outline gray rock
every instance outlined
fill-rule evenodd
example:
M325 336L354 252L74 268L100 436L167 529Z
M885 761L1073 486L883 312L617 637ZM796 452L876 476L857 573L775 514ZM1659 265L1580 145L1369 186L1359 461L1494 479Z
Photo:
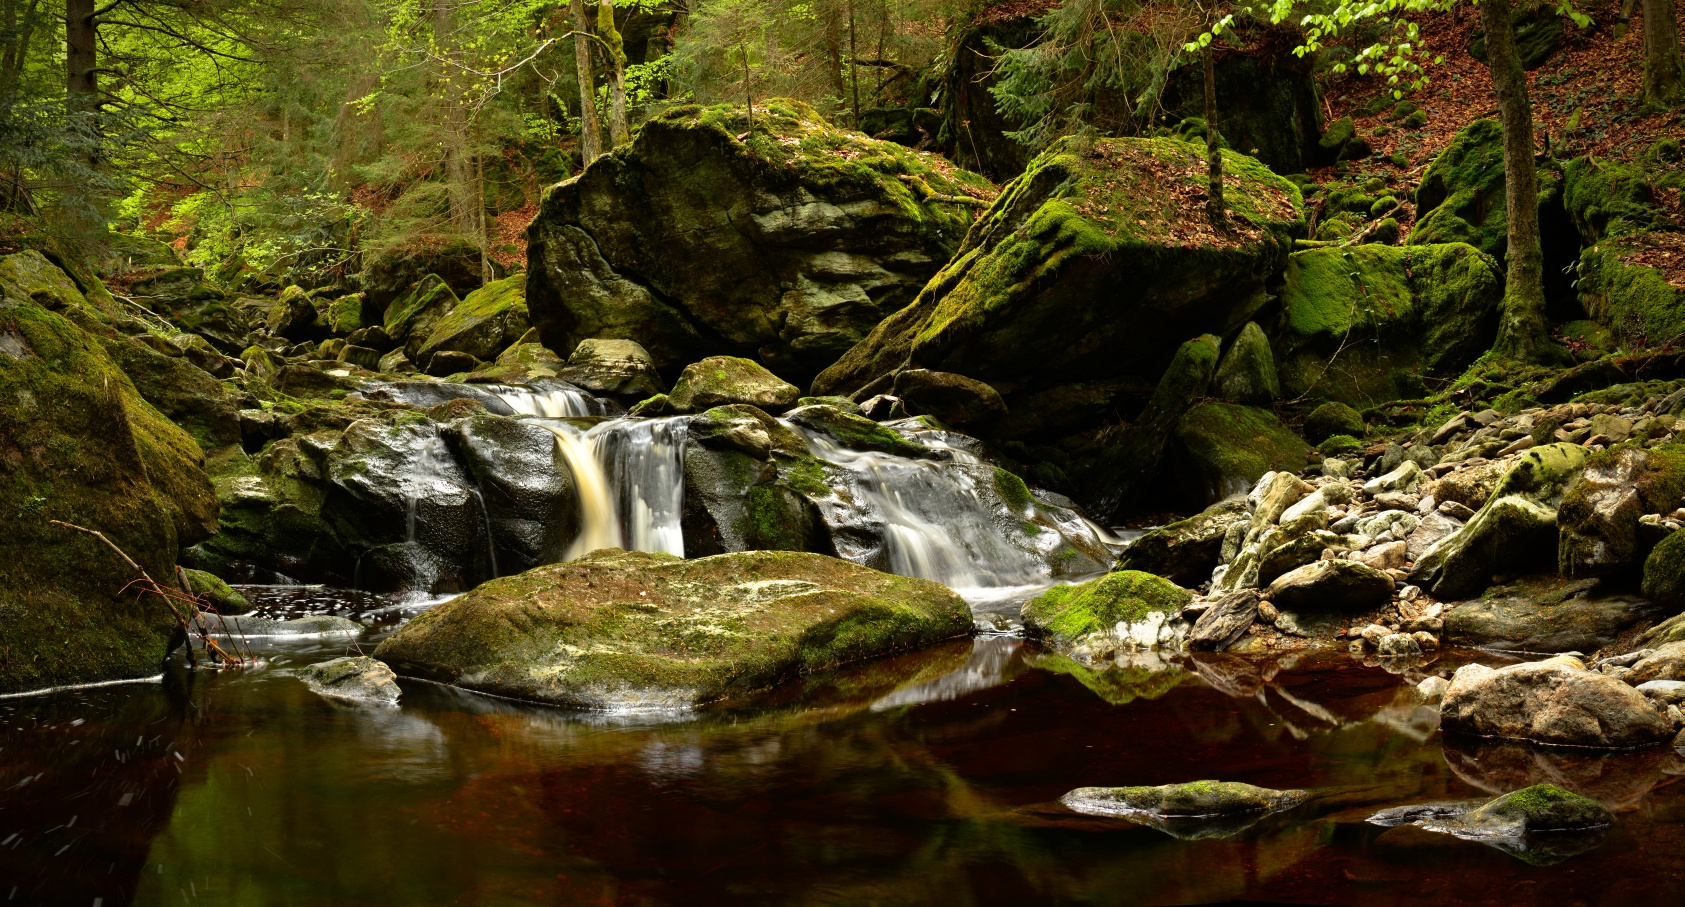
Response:
M1270 597L1279 607L1290 610L1359 612L1381 607L1391 600L1394 582L1387 574L1354 561L1335 559L1320 561L1294 570L1276 579L1269 587Z
M1685 680L1685 642L1670 642L1656 648L1654 652L1631 665L1632 673L1628 679L1635 684L1642 684L1657 680Z
M1117 569L1136 570L1157 574L1184 586L1195 586L1205 581L1222 560L1222 551L1227 533L1239 526L1243 532L1250 519L1243 500L1231 499L1219 503L1192 517L1149 531L1129 545L1121 555Z
M1613 815L1598 801L1546 784L1540 784L1500 796L1455 818L1439 817L1424 823L1424 827L1468 837L1516 837L1547 832L1580 832L1606 828L1613 822Z
M1365 482L1363 488L1364 492L1372 496L1387 492L1399 492L1408 494L1415 491L1422 477L1421 467L1411 459L1404 462L1383 475Z
M1413 656L1421 654L1422 649L1419 643L1411 634L1403 633L1392 633L1380 639L1377 645L1377 651L1380 656L1392 657L1397 656Z
M569 356L565 365L558 370L558 376L574 385L595 393L629 400L646 398L666 391L666 385L661 379L654 360L642 346L632 340L591 338L581 340Z
M748 404L769 412L778 413L791 407L801 395L800 390L751 360L725 356L715 356L687 365L668 396L673 411L680 413L700 412L715 407L736 404Z
M1248 589L1228 594L1217 600L1200 616L1188 638L1189 649L1207 651L1223 651L1239 639L1254 622L1258 613L1259 597L1256 591Z
M354 656L339 658L301 668L298 674L312 690L323 696L334 699L379 704L396 704L401 694L394 672L386 665L368 656Z
M1007 413L1007 406L998 392L988 384L957 374L919 369L910 369L896 374L893 389L894 394L900 397L910 415L931 415L945 424L974 434L985 433L995 426Z
M1640 692L1662 704L1677 706L1685 703L1685 680L1652 680L1638 684L1635 688Z
M1566 655L1547 660L1513 665L1499 669L1473 664L1459 668L1447 690L1441 710L1444 731L1536 741L1540 743L1589 747L1634 747L1659 742L1673 736L1665 711L1626 683L1586 670L1579 660Z
M1063 804L1074 811L1093 815L1116 816L1149 825L1175 837L1192 840L1228 837L1252 825L1266 816L1293 808L1310 799L1310 792L1303 790L1273 790L1235 782L1199 781L1158 787L1080 788L1070 791L1060 799Z
M1575 651L1593 652L1612 643L1620 634L1654 612L1649 602L1631 595L1598 593L1596 580L1567 581L1552 577L1523 580L1511 585L1491 588L1481 599L1464 602L1444 615L1446 640L1455 645L1525 652L1552 653Z
M559 454L556 436L540 424L485 414L476 414L451 422L442 433L456 459L463 465L478 489L480 505L489 519L490 540L496 560L495 573L504 574L521 572L539 565L560 560L578 530L578 506L572 474L564 458Z

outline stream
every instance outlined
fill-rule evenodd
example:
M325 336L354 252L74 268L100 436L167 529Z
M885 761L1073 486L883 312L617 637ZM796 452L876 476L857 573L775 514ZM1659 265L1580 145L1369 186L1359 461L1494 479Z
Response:
M290 671L346 652L346 640L252 640L262 664L246 671L189 671L177 662L158 680L0 700L0 902L30 904L289 904L772 903L1205 903L1239 899L1322 904L1474 904L1679 903L1685 884L1673 866L1685 838L1685 766L1671 749L1597 755L1440 739L1435 709L1419 705L1407 679L1330 652L1263 664L1228 656L1168 657L1094 673L1018 640L997 636L870 663L777 691L754 708L663 723L534 707L404 680L402 707L347 707L314 695ZM1618 822L1595 850L1538 867L1480 843L1364 822L1376 809L1423 800L1481 797L1540 781L1563 783L1616 804ZM1123 820L1076 816L1055 803L1067 789L1090 784L1158 784L1209 777L1319 790L1320 799L1222 839L1184 840ZM364 650L427 603L313 588L245 587L263 617L344 614L376 627L355 644Z

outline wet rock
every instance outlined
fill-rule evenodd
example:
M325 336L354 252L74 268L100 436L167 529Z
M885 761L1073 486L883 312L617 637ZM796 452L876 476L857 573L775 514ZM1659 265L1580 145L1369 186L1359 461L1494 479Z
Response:
M1201 651L1223 651L1240 639L1259 616L1261 609L1259 597L1255 590L1248 589L1228 594L1213 602L1195 624L1188 640L1189 649Z
M1530 740L1541 743L1590 747L1628 747L1660 742L1673 734L1664 711L1624 682L1585 670L1581 662L1568 656L1494 669L1480 665L1467 665L1456 671L1442 706L1442 725L1447 732Z
M1119 558L1118 568L1158 574L1184 586L1193 586L1206 581L1219 563L1224 538L1231 528L1248 523L1250 516L1243 500L1231 499L1217 503L1198 515L1147 532L1130 544Z
M266 638L305 639L359 636L365 630L362 625L343 617L324 615L310 616L283 621L251 616L223 616L207 614L200 617L209 632L227 639L262 639Z
M325 697L333 699L375 704L395 704L401 695L394 672L384 664L368 656L352 656L339 658L307 666L299 670L299 675L312 690Z
M665 373L704 356L723 354L759 356L769 368L803 383L865 337L879 321L905 307L953 254L972 222L976 203L995 195L987 181L932 156L835 128L800 101L782 101L754 112L752 129L743 110L681 106L652 119L594 170L548 194L531 228L528 247L529 299L535 322L551 349L571 349L584 338L633 338L645 346ZM848 175L839 178L834 162L849 159Z
M182 572L187 581L188 591L195 595L222 614L232 616L245 614L252 610L252 606L246 598L217 576L204 571L184 568Z
M1548 784L1540 784L1501 796L1463 814L1454 821L1441 820L1440 829L1466 836L1490 836L1513 837L1549 832L1578 832L1604 828L1613 823L1613 817L1607 808L1597 801Z
M641 400L666 391L666 385L661 379L654 360L642 346L631 340L590 338L580 341L558 373L562 379L591 392L629 400Z
M475 371L485 365L482 361L468 353L452 350L442 350L432 354L425 359L426 365L423 370L427 374L439 377L447 377L455 375L463 375Z
M725 356L716 356L693 363L686 367L668 395L668 406L676 413L700 412L714 407L735 404L748 404L772 413L778 413L792 406L801 395L800 389L784 381L751 360Z
M1268 404L1280 396L1280 384L1268 339L1261 328L1254 322L1248 322L1224 354L1213 377L1212 390L1215 395L1245 404L1260 405Z
M1354 561L1336 559L1320 561L1294 570L1276 579L1269 587L1270 599L1280 607L1294 610L1359 612L1381 607L1391 600L1394 587L1393 580L1385 573Z
M1655 612L1644 599L1625 594L1601 592L1595 580L1568 581L1555 578L1538 578L1489 589L1480 599L1464 602L1445 614L1444 632L1448 641L1455 645L1541 653L1596 651L1614 642L1621 633Z
M1007 414L1007 407L998 392L987 384L957 374L910 368L895 375L894 394L901 398L911 415L932 415L943 423L974 434L985 434Z
M876 451L904 457L934 457L935 452L895 430L859 415L828 405L805 405L786 413L785 420L823 435L842 446L854 451Z
M588 709L684 709L771 687L797 675L927 645L972 632L972 616L962 599L937 583L885 574L833 558L798 552L751 552L697 559L605 549L566 564L548 566L491 582L416 617L380 645L374 655L399 673L504 696Z
M1116 816L1147 824L1178 838L1191 839L1222 838L1238 833L1268 815L1293 808L1310 799L1310 792L1302 790L1274 790L1237 782L1199 781L1155 787L1078 788L1064 795L1060 801L1074 811L1095 815Z
M681 522L685 552L692 557L746 550L834 550L822 518L811 498L831 495L826 467L812 455L803 439L773 417L752 406L741 404L714 408L691 420L684 458L685 492Z
M1068 649L1088 641L1091 649L1097 643L1111 643L1116 649L1147 649L1165 646L1178 647L1187 633L1186 622L1179 617L1183 608L1192 598L1192 593L1161 577L1135 571L1114 571L1098 579L1075 585L1055 587L1023 604L1020 615L1027 635L1045 640L1057 648ZM1086 639L1096 634L1106 637L1102 642Z
M1411 634L1401 633L1390 633L1380 639L1377 645L1377 654L1384 657L1409 656L1419 655L1422 650L1420 643Z
M1530 449L1500 480L1487 504L1461 529L1438 542L1417 562L1411 578L1443 599L1479 593L1498 573L1526 573L1549 561L1557 542L1556 507L1584 465L1587 453L1583 447L1565 443Z
M487 565L497 574L515 573L561 559L578 530L578 503L572 473L558 450L556 435L539 424L481 413L455 420L442 430L453 457L470 476L489 524L489 543L495 563Z

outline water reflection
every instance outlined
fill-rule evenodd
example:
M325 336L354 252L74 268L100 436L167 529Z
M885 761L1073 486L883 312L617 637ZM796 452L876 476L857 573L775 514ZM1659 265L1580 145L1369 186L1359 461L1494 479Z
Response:
M313 695L287 668L343 654L345 642L297 643L250 672L172 672L167 682L0 701L0 841L0 878L26 903L422 904L787 902L804 903L1209 903L1237 898L1320 904L1442 904L1675 903L1685 892L1667 867L1685 839L1678 757L1665 749L1602 757L1442 739L1412 689L1416 677L1354 663L1340 651L1275 658L1152 655L1088 666L1008 638L962 642L814 676L759 697L700 711L681 722L605 719L406 682L400 709L350 709ZM1612 802L1619 818L1600 847L1553 866L1535 866L1488 847L1409 827L1374 827L1366 817L1400 804L1479 798L1545 780ZM1313 802L1210 838L1070 812L1057 799L1075 786L1178 783L1203 777L1317 791ZM369 600L358 614L377 615L393 603ZM386 631L377 616L359 646Z

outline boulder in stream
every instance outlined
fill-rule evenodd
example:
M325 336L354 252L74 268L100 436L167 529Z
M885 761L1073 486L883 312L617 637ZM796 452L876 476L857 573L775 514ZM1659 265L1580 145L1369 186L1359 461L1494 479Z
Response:
M1095 815L1116 816L1147 824L1175 837L1190 840L1228 837L1249 827L1268 815L1294 808L1310 799L1312 793L1303 789L1275 790L1238 782L1197 781L1152 787L1078 788L1064 795L1060 801L1073 811Z
M1163 578L1147 573L1123 570L1081 584L1057 586L1023 604L1021 614L1027 635L1042 638L1059 650L1082 648L1099 656L1117 649L1179 648L1189 627L1179 614L1192 598L1192 593Z
M714 356L686 366L667 397L667 405L673 413L694 413L720 406L747 404L772 413L781 412L795 404L801 394L798 388L784 381L754 361L728 356Z
M1571 656L1559 656L1542 661L1518 664L1496 669L1473 663L1458 669L1445 693L1441 709L1443 729L1447 732L1528 740L1539 743L1586 747L1620 748L1654 744L1673 737L1673 728L1664 709L1623 681L1586 670L1582 662Z
M932 644L971 632L971 612L957 595L936 583L881 573L839 559L801 552L749 552L686 560L670 555L604 549L574 561L495 580L416 617L379 645L374 655L399 673L498 695L587 709L634 710L686 709L771 687L801 674Z
M1391 600L1395 583L1386 573L1364 564L1346 559L1319 560L1278 576L1269 586L1270 599L1279 607L1292 610L1362 612L1379 608Z
M362 703L389 705L397 702L402 693L396 682L396 676L388 666L368 656L349 656L309 665L299 670L299 675L314 692L331 699Z
M1656 612L1653 606L1641 597L1599 590L1597 580L1565 580L1554 577L1535 577L1488 589L1479 599L1464 602L1445 614L1444 633L1447 644L1535 653L1594 652L1614 642L1621 633Z

